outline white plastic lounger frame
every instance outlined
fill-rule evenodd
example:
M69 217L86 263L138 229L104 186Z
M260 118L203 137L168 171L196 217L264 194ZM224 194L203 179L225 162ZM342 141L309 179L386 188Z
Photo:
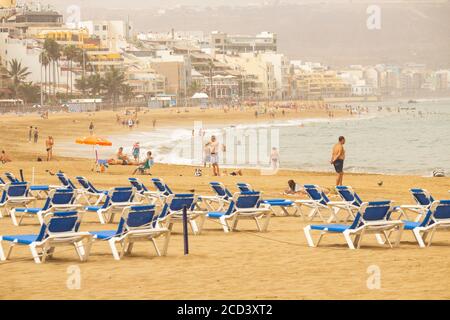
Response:
M162 226L166 226L170 229L172 229L175 223L182 223L183 219L183 210L185 205L187 208L187 221L191 228L193 233L196 235L200 232L196 222L196 219L202 216L207 212L204 211L194 210L198 202L198 196L191 194L171 194L166 198L165 203L160 214L158 218L158 224Z
M111 223L113 220L116 213L121 212L127 207L141 205L143 201L134 201L135 193L136 192L135 188L127 187L116 187L118 188L113 188L108 191L104 204L101 206L89 206L84 209L88 212L96 212L98 216L99 220L101 224ZM126 199L121 199L124 194L129 195Z
M12 221L15 226L20 226L23 220L27 216L37 216L38 219L41 226L44 222L44 217L47 213L57 211L75 211L82 207L81 205L75 203L77 198L77 191L72 189L54 189L49 192L49 195L45 202L44 206L41 208L13 208L10 212L11 217ZM20 219L17 219L19 215Z
M416 222L404 221L405 225L405 230L412 231L417 242L421 248L425 248L427 246L431 246L434 234L441 229L450 230L450 200L443 200L439 201L434 201L431 206L429 210L424 218L422 222ZM426 242L429 235L428 245Z
M410 190L411 194L416 202L416 205L402 205L399 207L397 207L397 211L404 215L407 220L410 220L406 212L412 212L417 215L414 221L417 222L421 221L427 213L433 202L435 201L430 192L429 193L426 189L414 188Z
M330 201L323 191L319 186L315 185L305 185L304 188L311 200L299 200L295 201L299 209L301 217L307 217L311 222L318 215L323 222L330 223L334 221L338 222L341 220L338 215L339 211L343 211L347 212L347 216L346 221L350 217L354 218L354 211L352 207L345 201ZM311 210L309 212L306 216L301 207L307 207ZM330 215L327 220L322 214L324 211L329 213Z
M100 239L108 242L113 256L115 260L120 260L126 255L130 255L132 251L134 243L139 242L146 242L151 241L158 256L166 256L167 254L171 233L171 227L167 228L157 227L154 212L154 205L149 206L144 206L128 207L123 210L122 216L117 230L109 238L107 234L100 238L102 232L94 233L94 240ZM164 237L163 247L161 251L157 246L156 239L160 237ZM137 222L132 222L133 214L136 218ZM121 248L120 253L117 248L117 244ZM147 215L144 217L136 217L138 215Z
M135 178L129 178L129 181L132 186L136 189L136 193L135 196L141 200L144 201L148 202L150 205L154 205L159 199L158 195L160 194L158 192L149 190L139 179Z
M318 247L324 235L329 234L342 234L346 240L347 244L350 249L360 248L363 236L366 234L375 234L378 243L381 244L387 242L392 249L393 246L389 239L389 235L393 230L397 231L397 237L395 242L395 246L399 246L404 225L403 221L395 220L389 220L394 208L391 201L381 201L377 202L363 203L352 225L341 225L337 224L323 225L309 225L304 228L304 233L309 246L312 247ZM314 244L312 233L313 229L321 232L316 244Z
M1 193L0 198L0 217L6 216L10 215L11 211L12 210L17 207L26 207L32 202L36 201L36 198L29 196L29 185L25 182L17 182L13 183L6 183L4 189Z
M44 223L41 227L40 231L38 235L27 235L5 236L0 236L0 260L5 261L11 257L12 249L17 245L28 245L35 263L45 263L46 259L52 257L56 247L65 246L69 245L74 247L78 256L81 261L87 261L89 255L92 242L92 235L87 232L79 232L78 230L81 220L81 214L77 212L57 212L53 213L48 213L44 218ZM3 248L3 242L9 242L10 244L5 255Z
M79 175L76 179L80 185L82 189L78 189L80 193L80 197L83 197L85 200L87 205L92 205L96 206L103 202L105 199L107 195L107 191L101 190L96 189L89 180L84 177L80 176Z
M215 220L219 220L224 232L227 233L237 230L237 225L240 220L251 220L255 221L258 232L267 232L272 212L272 210L265 204L260 205L262 194L261 192L243 192L241 193L235 193L226 211L222 212L209 212L202 216L202 219L200 225L200 233L203 228L206 219ZM247 198L252 198L251 201L247 201ZM263 224L260 223L261 220L265 220ZM247 204L251 202L251 206ZM229 224L230 221L231 227Z

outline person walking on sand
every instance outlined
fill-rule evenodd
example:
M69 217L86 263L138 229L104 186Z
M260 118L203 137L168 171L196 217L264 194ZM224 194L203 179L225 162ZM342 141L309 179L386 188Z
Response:
M31 126L29 127L28 136L28 142L30 143L32 142L33 134L33 126Z
M89 130L91 137L94 133L94 125L92 121L91 121L89 126Z
M52 136L48 136L48 137L45 142L47 155L47 161L53 160L52 159L53 155L52 153L54 144L54 140Z
M219 153L220 145L219 140L218 142L216 138L213 134L211 137L210 143L209 141L206 146L208 146L210 150L210 160L213 170L213 175L216 176L220 176L219 159Z
M33 135L34 143L38 143L39 134L37 126L36 128L35 126Z
M332 152L331 164L333 164L337 174L336 186L341 186L343 183L344 170L343 170L346 153L345 152L344 145L346 141L344 136L340 136L337 144L334 145Z

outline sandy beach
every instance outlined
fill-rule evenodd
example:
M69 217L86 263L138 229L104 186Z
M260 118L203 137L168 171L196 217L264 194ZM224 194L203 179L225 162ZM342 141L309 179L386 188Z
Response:
M153 248L147 244L137 244L133 256L114 262L106 243L95 243L88 263L79 263L72 248L56 250L55 258L44 265L33 264L28 248L16 248L11 260L1 264L0 299L450 299L450 280L441 274L450 268L449 248L450 238L447 232L437 232L432 247L419 250L411 234L405 233L401 247L393 249L378 246L373 236L366 236L361 250L348 250L342 237L332 236L325 238L320 248L308 248L302 229L307 224L298 217L273 217L267 233L256 233L252 222L243 222L238 232L226 234L213 222L207 222L205 232L198 236L190 236L190 256L184 256L181 228L177 226L171 239L168 257L156 258ZM89 122L94 120L96 133L101 136L112 134L127 134L130 130L116 123L116 112L99 112L94 114L51 114L48 120L42 119L37 115L0 115L0 149L5 149L14 161L0 166L0 173L11 171L16 174L23 168L26 179L31 177L32 167L35 172L35 184L58 184L57 178L47 173L61 170L71 177L79 175L86 176L102 189L117 186L127 186L134 166L111 166L106 173L95 173L90 170L92 162L88 159L63 157L57 153L60 145L74 142L75 138L88 135ZM161 177L177 192L185 192L194 189L197 194L211 194L208 182L219 180L236 192L235 182L245 181L264 193L266 197L280 197L290 178L301 184L313 183L332 189L335 182L335 173L309 172L282 170L275 176L261 176L258 170L244 170L244 177L213 177L207 169L202 177L194 177L193 167L158 164L151 170L154 177ZM347 174L343 183L352 186L364 200L390 199L399 204L412 204L409 188L416 187L426 188L438 199L450 198L450 178L429 178L414 176ZM174 127L181 124L188 125L200 120L206 124L229 123L237 124L268 120L270 116L261 116L255 119L252 109L244 112L192 109L178 113L175 109L150 111L139 115L139 130L152 130L152 121L156 119L156 127ZM24 226L14 227L7 216L0 220L0 234L20 234L35 233L40 229L35 219L27 219ZM277 119L327 118L327 110L313 109L301 112L287 111L285 115L277 114ZM81 290L67 289L68 268L74 265L81 269ZM372 266L380 267L381 274L381 288L373 291L367 288L368 270ZM45 139L49 134L55 138L54 160L50 162L36 162L37 157L45 158ZM86 214L81 230L113 230L117 225L100 226L95 218ZM40 140L38 144L28 143L28 128L31 124L39 128ZM150 185L150 176L140 176L145 185ZM336 111L336 116L348 116L345 111ZM86 145L86 154L93 151Z

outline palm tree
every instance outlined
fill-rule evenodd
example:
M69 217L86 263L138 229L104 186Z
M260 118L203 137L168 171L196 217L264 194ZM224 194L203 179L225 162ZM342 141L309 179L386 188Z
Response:
M75 88L80 91L81 91L84 96L89 88L87 78L83 76L79 79L76 79L75 82Z
M23 98L24 103L34 103L39 101L40 97L40 90L39 86L35 85L31 82L27 82L20 85L18 89L18 92L21 98L22 100Z
M12 84L15 97L17 97L18 93L18 90L21 84L31 73L32 72L29 72L27 67L22 67L22 63L15 59L14 59L10 61L9 62L9 67L7 70L8 75L12 80Z
M50 60L46 51L42 51L39 56L39 60L41 64L41 71L42 73L42 68L44 68L44 92L47 93L47 67L49 66ZM41 85L42 87L42 84Z
M129 102L134 96L134 94L133 87L128 84L124 83L121 89L121 95L122 95L125 102Z
M120 70L114 67L110 67L108 71L105 73L103 81L103 86L105 90L107 95L112 101L114 105L115 105L125 83L125 77L124 73Z
M102 90L104 86L103 85L103 80L100 74L96 73L87 77L87 85L91 96L95 98Z
M70 92L72 92L72 81L73 75L72 77L73 69L72 71L73 66L73 62L77 53L77 49L78 48L73 45L69 45L69 46L64 47L63 52L64 55L69 64L69 66L67 70L67 87L66 92L68 95L69 91L69 86L70 88ZM70 78L70 86L69 83L69 76Z
M53 71L53 94L56 94L57 74L57 68L59 64L58 62L61 56L60 50L60 46L59 45L55 40L47 38L44 43L44 49L52 63Z

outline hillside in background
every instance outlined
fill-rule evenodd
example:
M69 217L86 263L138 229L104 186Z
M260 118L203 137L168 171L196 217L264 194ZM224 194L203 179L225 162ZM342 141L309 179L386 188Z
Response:
M318 61L337 66L350 64L393 63L415 62L428 64L433 67L450 66L450 6L449 2L435 1L406 3L382 3L382 30L369 31L366 26L368 3L333 1L329 2L293 4L296 0L286 1L251 1L256 5L234 6L241 1L203 0L203 7L185 6L201 3L195 0L182 1L184 6L174 6L181 1L164 1L165 7L161 7L161 1L128 0L126 8L123 1L113 0L97 0L95 1L78 1L82 9L82 19L127 19L128 15L136 31L168 31L172 28L179 30L201 30L207 32L218 30L230 33L253 34L263 31L272 31L278 34L279 50L292 58ZM67 5L77 3L77 1L53 0L57 8L64 12ZM228 6L220 5L226 2Z

